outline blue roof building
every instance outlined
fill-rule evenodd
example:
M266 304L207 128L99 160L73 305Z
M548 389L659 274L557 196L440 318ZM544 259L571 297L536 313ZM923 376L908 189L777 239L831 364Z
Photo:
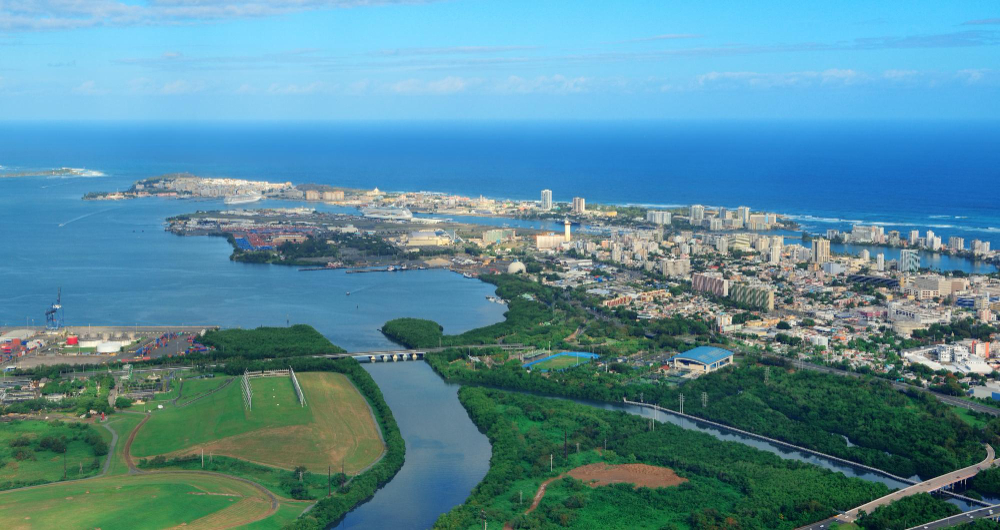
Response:
M705 346L701 346L680 354L673 356L669 360L675 369L681 368L693 371L710 372L733 363L734 353L721 348Z

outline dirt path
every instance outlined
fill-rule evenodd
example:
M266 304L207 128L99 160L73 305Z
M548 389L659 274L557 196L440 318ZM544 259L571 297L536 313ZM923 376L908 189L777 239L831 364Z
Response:
M545 490L549 484L566 476L566 472L556 477L548 479L541 484L533 499L532 505L523 513L526 515L530 513L536 509L545 495Z
M123 454L127 465L129 469L128 474L139 474L144 473L136 467L130 453L131 446L139 430L150 418L150 414L146 413L142 421L131 431L123 449Z

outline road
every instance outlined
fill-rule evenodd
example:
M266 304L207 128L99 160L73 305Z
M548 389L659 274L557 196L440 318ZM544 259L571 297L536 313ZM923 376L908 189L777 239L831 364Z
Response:
M933 492L953 483L973 477L980 471L996 464L994 450L989 444L985 444L987 451L987 458L977 464L951 472L894 492L831 518L797 529L801 530L821 530L830 528L833 523L853 523L861 511L870 513L879 507L886 505L913 494ZM988 510L996 507L987 507L982 510ZM961 514L955 518L966 516Z
M879 507L889 504L895 501L911 495L936 491L954 483L971 478L978 474L981 470L989 468L994 465L995 454L994 449L986 443L987 458L977 464L942 475L889 494L885 496L850 510L836 517L837 521L851 523L856 520L860 512L870 513Z
M978 519L997 518L1000 513L1000 505L996 505L967 512L914 527L909 530L936 529L947 528L966 524Z

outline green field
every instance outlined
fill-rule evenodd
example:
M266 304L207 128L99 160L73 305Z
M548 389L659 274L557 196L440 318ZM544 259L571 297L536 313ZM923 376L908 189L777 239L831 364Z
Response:
M104 530L151 528L166 528L184 524L189 528L219 528L251 523L272 515L270 498L256 487L224 476L181 472L118 476L38 487L0 493L0 528L10 529L29 528L100 528ZM278 527L276 523L265 527ZM283 520L289 515L286 509Z
M79 429L75 423L59 421L28 420L0 423L0 490L30 484L36 484L61 480L65 474L70 479L98 475L106 457L106 444L111 435L102 428L81 423ZM95 446L86 439L95 436L105 442L105 451L95 454ZM47 438L60 440L61 446L49 450L42 441Z
M235 381L222 390L187 406L165 404L162 410L153 409L151 418L136 436L131 451L134 458L147 458L158 455L173 457L204 451L206 455L223 455L287 469L303 466L312 471L324 473L329 465L339 469L343 465L348 474L356 473L378 459L383 451L383 444L365 400L343 374L322 372L297 374L309 407L299 406L289 377L252 378L253 402L252 411L245 410L239 380ZM186 403L189 390L203 393L212 380L185 381L179 405Z
M565 355L561 355L535 364L530 367L533 370L559 370L574 366L588 363L592 359L584 358L579 358L575 356Z

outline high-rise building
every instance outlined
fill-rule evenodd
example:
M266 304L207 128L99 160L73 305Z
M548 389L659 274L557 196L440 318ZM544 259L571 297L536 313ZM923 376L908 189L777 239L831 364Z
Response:
M884 253L879 253L876 257L876 270L881 272L885 270L885 258Z
M900 256L900 270L903 272L914 272L920 269L920 257L917 250L907 249L902 249Z
M863 249L860 253L859 257L864 261L866 262L866 263L870 261L870 253L867 249Z
M690 209L690 224L697 226L701 225L704 220L705 208L701 205L692 205Z
M779 265L780 263L782 248L780 245L772 245L769 250L769 265Z
M571 242L571 223L567 218L564 222L564 236L567 243Z
M673 278L682 277L686 278L690 273L690 260L687 258L678 258L676 259L667 259L661 260L661 273L665 276Z
M911 230L909 236L909 245L914 246L918 244L920 238L918 230Z
M830 241L823 238L817 238L812 241L813 251L813 262L820 264L826 263L830 258Z
M697 273L692 276L692 287L695 291L712 293L717 296L724 297L728 295L729 291L729 282L720 273Z
M572 210L574 214L581 215L586 213L585 199L581 197L574 197L572 201Z
M671 225L671 213L667 211L663 211L649 210L646 217L647 221L659 225Z
M949 248L953 250L965 250L965 243L964 238L960 237L953 236L949 238Z
M745 304L751 308L758 309L765 311L773 311L774 307L774 290L763 285L755 285L739 283L733 283L729 289L729 298L739 303Z
M541 209L545 211L550 211L553 205L552 202L552 191L548 189L541 190Z
M739 218L743 223L745 225L749 224L751 211L749 207L745 206L739 206L737 210L737 214Z

